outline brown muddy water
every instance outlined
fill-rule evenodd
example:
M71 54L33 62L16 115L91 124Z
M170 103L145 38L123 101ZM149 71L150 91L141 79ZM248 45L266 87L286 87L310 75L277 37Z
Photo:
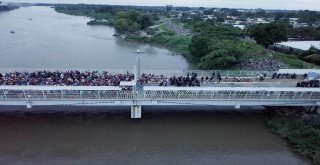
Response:
M189 164L250 165L306 165L311 163L291 151L283 139L272 134L266 126L267 115L259 108L244 108L236 111L231 108L203 107L143 107L142 119L130 119L130 109L126 107L122 108L116 107L36 107L27 113L25 107L10 107L0 106L0 164L117 164L121 165L126 164L134 165L147 164L173 164L182 165Z

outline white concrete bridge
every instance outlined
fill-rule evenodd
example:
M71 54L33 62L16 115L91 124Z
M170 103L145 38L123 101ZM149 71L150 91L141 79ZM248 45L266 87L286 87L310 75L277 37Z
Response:
M267 106L320 106L320 88L307 88L285 87L168 87L146 86L139 90L123 90L119 87L101 86L0 86L0 105L24 105L31 109L32 106L57 105L82 106L131 106L131 118L141 118L141 107L145 105L210 105L233 106L240 109L240 106L254 106L258 105Z

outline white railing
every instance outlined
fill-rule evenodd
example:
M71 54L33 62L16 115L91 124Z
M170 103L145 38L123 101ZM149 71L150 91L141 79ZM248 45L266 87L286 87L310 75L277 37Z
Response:
M31 101L36 100L36 101L65 100L110 100L119 101L124 100L128 101L133 100L145 100L149 101L168 100L191 100L195 101L208 100L257 100L255 101L264 100L275 100L273 101L282 100L311 100L320 101L320 88L268 88L254 87L250 88L246 87L230 87L192 88L184 87L180 88L174 87L156 87L138 91L138 92L113 89L98 89L93 87L89 87L85 90L69 89L65 87L60 90L49 87L44 87L37 89L18 89L2 87L0 91L0 101L21 100Z

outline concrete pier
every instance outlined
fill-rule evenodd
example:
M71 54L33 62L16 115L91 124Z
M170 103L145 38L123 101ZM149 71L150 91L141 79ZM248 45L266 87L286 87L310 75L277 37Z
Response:
M131 108L131 118L137 119L141 118L141 105L132 105Z

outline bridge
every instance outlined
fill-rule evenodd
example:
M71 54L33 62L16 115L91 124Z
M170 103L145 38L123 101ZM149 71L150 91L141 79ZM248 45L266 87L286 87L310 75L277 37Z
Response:
M119 87L97 86L0 86L0 105L24 105L31 109L33 106L56 105L81 106L131 106L131 118L141 118L141 107L145 105L210 105L233 106L240 109L240 106L253 106L257 105L268 106L320 106L320 88L301 88L289 87L285 88L267 87L181 87L156 87L152 86L144 87L140 90L132 91L123 90Z
M289 82L249 82L235 83L227 82L219 84L212 84L208 86L194 87L155 86L153 85L140 86L135 85L136 80L133 82L123 82L128 86L132 86L134 89L126 90L119 86L34 86L28 85L24 86L10 85L0 85L0 105L22 105L31 108L34 106L56 106L60 105L69 106L131 106L131 118L141 118L141 107L148 105L202 105L234 106L236 108L243 106L320 106L320 88L299 88L295 87L295 83ZM246 74L251 78L255 77L255 73L250 71L250 75L243 71L242 74ZM177 75L182 73L173 73ZM224 72L228 74L230 72Z

